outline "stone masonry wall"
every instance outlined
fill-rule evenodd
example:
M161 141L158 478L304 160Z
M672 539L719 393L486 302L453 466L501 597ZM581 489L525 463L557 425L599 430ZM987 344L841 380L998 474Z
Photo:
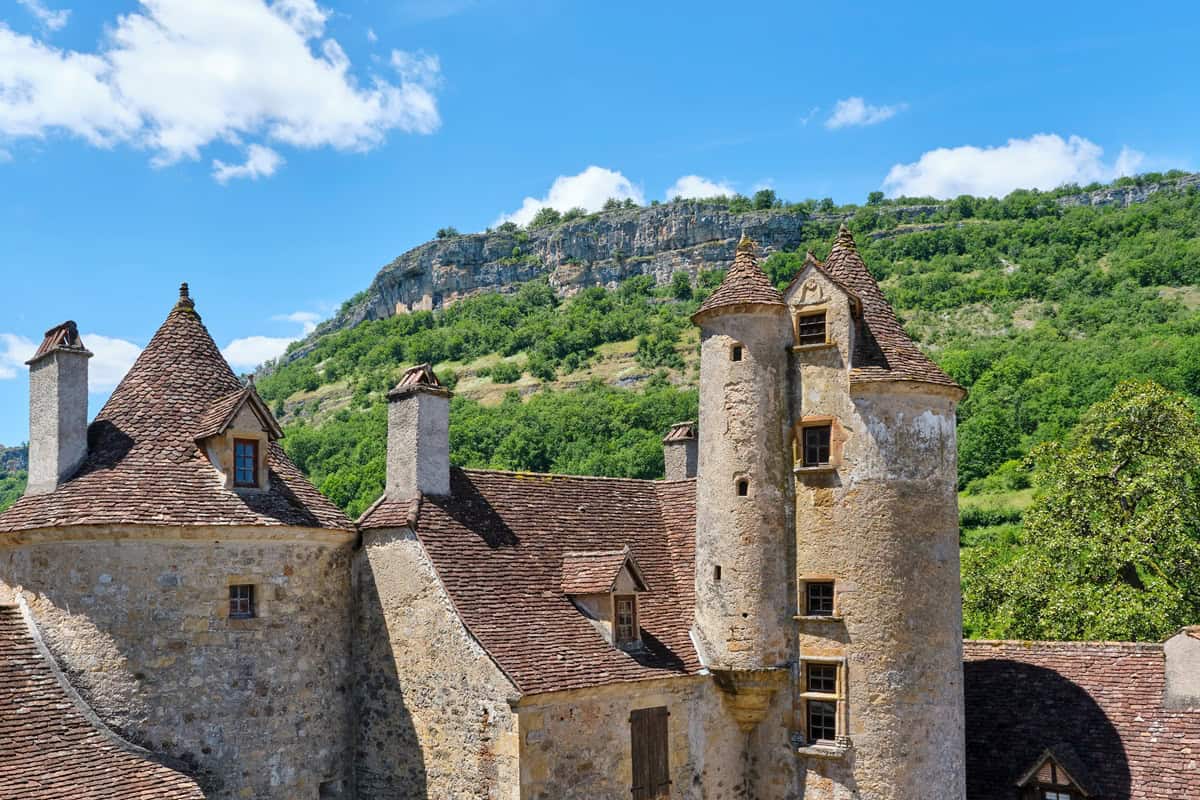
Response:
M325 797L347 796L349 719L350 534L295 534L281 541L254 540L287 534L212 527L205 530L160 529L154 534L109 529L76 536L76 541L45 541L0 548L0 597L7 591L21 591L52 652L80 691L106 723L133 742L190 764L210 798L269 800L315 800L325 783ZM254 620L228 619L229 583L254 583L259 614Z
M355 590L357 597L354 662L358 670L355 698L359 729L355 758L359 800L517 800L519 793L516 721L507 701L518 692L463 626L416 537L407 529L365 530L362 549L355 556Z

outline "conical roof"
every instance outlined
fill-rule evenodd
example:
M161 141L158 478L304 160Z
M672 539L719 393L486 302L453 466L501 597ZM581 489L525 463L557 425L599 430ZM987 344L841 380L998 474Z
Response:
M265 451L270 474L268 491L240 494L225 488L218 472L196 443L220 408L245 391L197 314L185 284L178 302L88 429L89 455L75 476L50 494L23 497L0 517L0 532L72 525L120 524L301 526L353 530L352 522L312 486L274 440Z
M757 244L744 233L737 247L734 261L718 288L707 298L692 318L693 322L715 311L744 306L775 306L782 310L786 308L782 296L759 266Z
M841 285L856 294L862 305L862 313L852 357L852 380L857 382L895 380L911 380L957 387L956 383L925 355L904 331L894 311L865 265L849 228L842 223L828 258L820 266Z

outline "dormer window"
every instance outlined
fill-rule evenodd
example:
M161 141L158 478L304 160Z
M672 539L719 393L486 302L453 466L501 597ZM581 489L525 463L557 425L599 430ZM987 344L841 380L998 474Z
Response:
M826 311L801 314L797 319L797 344L802 346L827 344L826 325Z
M641 636L639 614L639 594L649 591L640 569L627 546L619 550L599 551L568 551L563 554L562 577L562 590L578 611L590 621L601 636L614 646L624 649L632 649L641 645Z
M637 613L637 599L635 595L614 595L615 611L615 640L618 645L623 645L635 643L639 640L639 629Z
M1034 765L1018 782L1022 800L1082 800L1090 794L1083 782L1084 767L1069 745L1056 745L1053 750L1049 749L1043 752Z
M259 443L256 439L235 439L234 445L235 457L235 486L239 487L254 488L258 487Z

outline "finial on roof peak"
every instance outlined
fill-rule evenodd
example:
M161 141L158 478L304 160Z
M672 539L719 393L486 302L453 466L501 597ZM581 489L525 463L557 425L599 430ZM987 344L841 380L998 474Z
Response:
M743 232L737 246L736 251L738 253L757 253L757 243L744 232Z
M187 282L183 282L180 286L179 293L179 299L176 305L176 309L194 309L194 302L190 296L189 287Z
M839 246L852 248L856 247L855 241L849 227L842 221L835 242L835 246Z

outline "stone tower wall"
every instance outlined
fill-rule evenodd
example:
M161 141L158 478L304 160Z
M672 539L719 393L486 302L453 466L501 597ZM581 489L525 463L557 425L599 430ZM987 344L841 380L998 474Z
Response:
M109 726L136 743L190 765L208 796L217 800L252 797L261 800L315 800L319 797L349 797L350 691L352 681L350 655L350 533L225 528L109 530L22 535L27 544L0 547L0 594L22 593L49 647L79 691ZM259 616L246 620L228 618L228 586L232 583L254 583Z
M781 308L713 315L702 323L697 506L695 634L707 666L737 669L784 666L790 659L789 553L790 453L786 403L787 346L790 341L790 323ZM738 495L738 481L748 481L746 496ZM734 346L742 347L742 360L731 360Z
M797 575L836 580L835 619L798 619L798 656L840 656L846 658L844 730L851 742L849 753L836 759L809 757L805 800L855 796L867 800L963 796L964 758L961 622L956 486L955 390L914 383L842 384L818 381L823 369L801 370L799 406L804 417L829 416L836 418L842 440L841 463L834 472L798 476L796 494Z

